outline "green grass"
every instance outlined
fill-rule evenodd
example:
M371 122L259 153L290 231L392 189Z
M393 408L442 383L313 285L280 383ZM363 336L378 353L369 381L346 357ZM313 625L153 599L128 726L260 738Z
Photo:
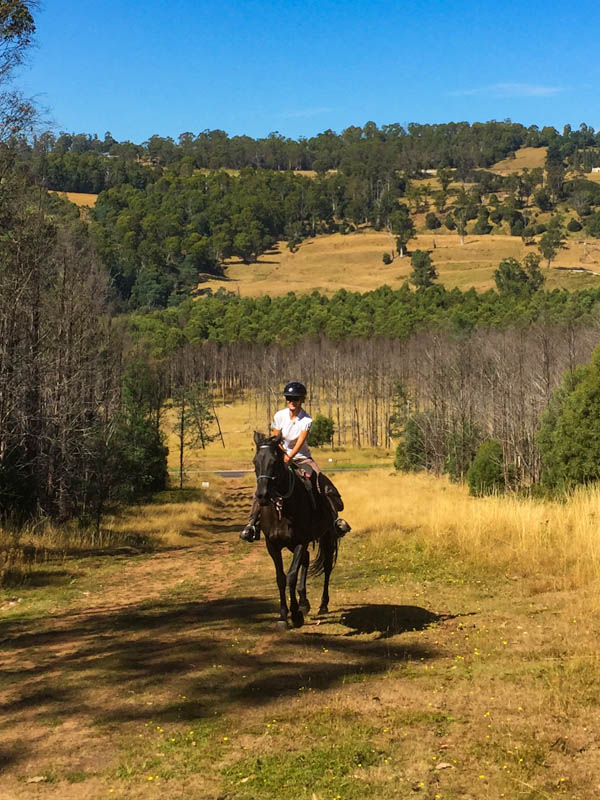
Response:
M281 797L287 795L303 800L312 798L313 794L323 797L352 799L364 797L365 781L361 772L383 760L383 756L366 737L347 737L326 746L313 746L287 752L283 750L243 759L223 771L223 776L231 797L245 799Z

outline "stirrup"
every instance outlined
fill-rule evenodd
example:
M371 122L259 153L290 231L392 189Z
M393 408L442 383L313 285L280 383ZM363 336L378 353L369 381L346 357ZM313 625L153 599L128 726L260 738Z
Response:
M334 522L334 529L338 538L342 538L347 533L351 531L351 526L343 518L337 517Z
M260 539L260 531L255 523L249 522L244 528L240 534L239 538L244 541L251 542Z

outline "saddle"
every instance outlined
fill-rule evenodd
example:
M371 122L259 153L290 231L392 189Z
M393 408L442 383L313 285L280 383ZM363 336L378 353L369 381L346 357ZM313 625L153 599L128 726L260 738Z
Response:
M308 472L298 465L293 465L296 475L301 481L309 495L313 509L316 510L317 506L317 498L319 495L323 497L335 512L339 512L343 510L344 506L341 496L333 483L324 473Z

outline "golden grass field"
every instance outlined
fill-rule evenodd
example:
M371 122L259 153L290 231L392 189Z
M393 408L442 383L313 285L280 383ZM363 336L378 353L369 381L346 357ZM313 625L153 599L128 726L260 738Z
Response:
M290 253L285 242L278 243L277 248L259 258L258 263L247 265L233 259L226 267L226 279L208 279L199 284L199 289L211 288L214 292L220 288L238 293L242 296L256 297L268 294L274 296L293 291L300 294L316 290L331 295L340 288L360 292L370 291L384 284L398 289L408 278L412 269L409 257L396 257L390 265L383 265L381 254L392 251L392 242L386 233L365 229L345 235L337 234L318 236L303 242L295 253ZM519 237L492 234L485 236L467 235L462 246L456 233L434 231L420 234L408 244L411 250L422 249L430 251L442 284L450 289L457 287L463 290L473 287L480 292L494 287L493 273L502 259L509 256L521 259L529 252L538 252L533 246L526 247ZM567 248L559 253L550 270L543 269L548 289L558 288L575 289L600 285L600 243L591 240L585 248L581 236L569 238ZM584 268L590 272L575 273L561 270L556 267Z
M547 147L524 147L516 151L514 158L508 158L497 162L489 168L491 171L501 175L507 175L515 172L519 172L526 168L530 170L534 168L544 168L547 151Z
M93 208L99 195L91 193L69 192L57 192L60 196L65 198L79 207Z

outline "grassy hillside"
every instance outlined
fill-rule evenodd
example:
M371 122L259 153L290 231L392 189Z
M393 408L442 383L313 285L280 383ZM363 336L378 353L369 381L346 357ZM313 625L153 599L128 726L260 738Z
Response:
M547 147L525 147L516 151L514 158L509 158L499 161L489 168L491 171L501 175L507 175L515 172L519 172L526 168L531 169L540 167L544 168L547 151Z
M316 289L329 295L342 288L352 291L366 292L384 284L398 289L411 273L410 257L396 258L388 267L382 263L382 253L392 251L393 243L387 234L366 229L346 235L338 234L317 237L303 242L295 254L290 253L284 241L276 249L260 257L258 263L249 265L233 260L226 266L226 279L209 279L199 285L199 289L226 290L237 292L243 296L280 295L288 292L305 293ZM501 259L510 256L520 259L535 248L524 246L521 238L503 235L467 236L462 246L456 233L441 233L436 231L418 236L410 242L410 250L423 249L430 251L441 282L450 288L486 290L494 286L493 273ZM576 289L600 285L600 244L593 243L584 248L581 235L570 238L567 249L561 251L551 269L544 269L547 289L560 288ZM592 272L572 273L559 267L583 268Z
M92 208L95 204L98 196L97 194L77 192L65 192L59 193L61 197L65 197L71 202L80 207L85 207Z

